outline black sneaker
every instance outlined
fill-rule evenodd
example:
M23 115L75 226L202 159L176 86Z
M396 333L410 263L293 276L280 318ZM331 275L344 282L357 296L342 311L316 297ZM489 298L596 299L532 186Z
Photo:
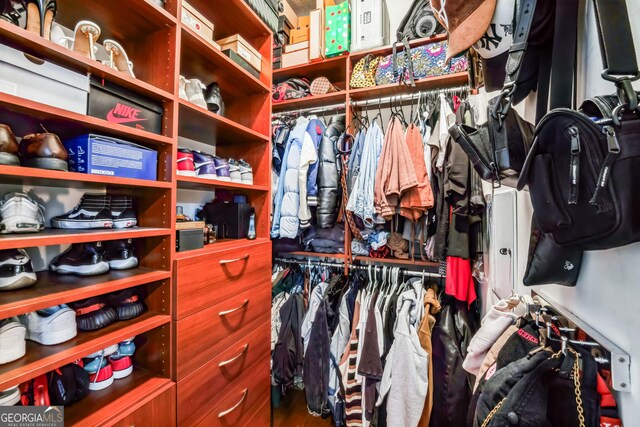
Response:
M107 305L106 300L103 295L87 299L70 303L68 304L76 313L76 321L78 329L82 331L91 331L103 328L111 324L117 320L117 314L115 310Z
M74 244L66 251L54 258L50 264L50 270L60 274L73 274L85 276L104 274L109 271L109 263L103 259L103 250L101 242L95 243L82 243Z
M120 240L105 242L104 260L108 262L110 269L118 270L122 270L134 268L138 266L138 259L135 254L131 238L127 240Z
M124 290L112 293L107 295L107 300L110 306L114 308L117 313L117 317L120 321L133 319L141 315L145 310L144 304L135 289L124 289Z
M110 212L114 228L129 228L137 225L137 219L136 214L133 208L133 204L132 197L128 196L111 196L111 208Z
M110 196L98 194L85 194L78 205L71 211L65 214L52 218L51 223L53 227L65 229L82 229L105 228L112 228L114 225L111 214L110 206L111 200Z
M10 249L6 250L0 250L0 290L12 290L27 287L36 283L37 278L30 259L24 250L20 249Z

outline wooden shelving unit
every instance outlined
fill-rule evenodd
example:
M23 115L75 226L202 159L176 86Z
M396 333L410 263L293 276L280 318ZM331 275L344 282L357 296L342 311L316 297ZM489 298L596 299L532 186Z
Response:
M178 344L176 306L178 290L175 280L178 260L188 261L195 257L241 252L248 248L270 259L269 226L270 204L270 137L272 34L243 0L227 0L224 5L206 0L190 0L190 4L215 23L215 39L221 39L238 33L263 55L262 72L257 79L181 23L182 0L167 0L163 9L152 0L115 0L107 2L96 0L58 0L56 22L72 30L79 20L92 20L102 29L98 44L111 37L121 43L134 65L136 79L0 19L0 42L41 59L80 73L87 73L159 103L163 109L162 131L158 134L69 111L0 92L0 122L9 125L18 137L39 131L41 125L64 140L86 133L94 133L123 139L156 150L158 154L157 181L150 181L20 167L0 166L0 189L28 187L38 196L54 192L101 192L133 196L139 227L120 230L60 230L48 228L36 234L0 234L0 250L18 248L41 248L58 253L72 243L133 239L140 267L91 277L63 276L40 270L35 287L0 293L0 319L129 288L137 289L148 310L140 317L91 332L80 332L74 339L55 346L42 346L28 340L26 355L17 361L0 366L0 390L16 385L127 338L136 336L135 368L132 375L65 408L65 426L137 425L176 426L177 397L175 356ZM256 210L257 240L223 240L197 251L176 253L175 212L179 191L186 190L212 195L219 189L245 195ZM180 136L215 147L217 156L246 159L253 167L254 185L249 185L177 176L175 164ZM219 83L226 110L224 117L200 108L178 97L179 74ZM266 393L251 409L253 415L269 400ZM234 397L240 392L240 383L223 391ZM258 286L269 276L269 268L262 269ZM233 288L227 287L225 295L233 296ZM217 399L210 403L212 411L219 403ZM263 384L269 385L266 370ZM251 280L259 277L254 270ZM46 212L47 221L54 214Z

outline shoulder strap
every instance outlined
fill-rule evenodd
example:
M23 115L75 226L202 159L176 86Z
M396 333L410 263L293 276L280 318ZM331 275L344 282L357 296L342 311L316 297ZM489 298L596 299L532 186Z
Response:
M561 108L575 108L576 93L575 88L576 77L577 29L577 25L579 0L561 0L556 2L555 30L554 34L551 73L550 109Z
M537 0L523 0L521 4L513 35L513 41L509 51L508 59L506 65L506 75L504 84L504 88L510 88L514 87L517 81L525 54L527 49L527 43L536 8Z

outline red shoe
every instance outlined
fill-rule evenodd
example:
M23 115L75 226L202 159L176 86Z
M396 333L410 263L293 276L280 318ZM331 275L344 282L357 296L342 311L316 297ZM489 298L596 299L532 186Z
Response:
M89 374L89 381L90 379L89 389L93 391L101 390L106 388L113 384L114 376L112 368L107 359L101 355L91 360L87 360L84 368Z
M114 379L120 379L125 378L131 374L133 370L133 366L132 361L130 356L111 356L109 358L109 362L113 371Z
M177 156L177 174L183 176L196 176L196 172L195 168L194 157L192 151L187 149L179 149Z

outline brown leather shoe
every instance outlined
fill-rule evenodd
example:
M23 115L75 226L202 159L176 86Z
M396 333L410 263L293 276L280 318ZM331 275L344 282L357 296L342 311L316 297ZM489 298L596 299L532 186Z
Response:
M46 169L68 171L68 163L67 165L68 154L66 150L57 135L50 133L37 133L24 136L20 144L20 154L22 162L24 166Z
M19 147L16 139L10 127L4 124L0 124L0 165L15 166L20 166L19 156L18 158Z

